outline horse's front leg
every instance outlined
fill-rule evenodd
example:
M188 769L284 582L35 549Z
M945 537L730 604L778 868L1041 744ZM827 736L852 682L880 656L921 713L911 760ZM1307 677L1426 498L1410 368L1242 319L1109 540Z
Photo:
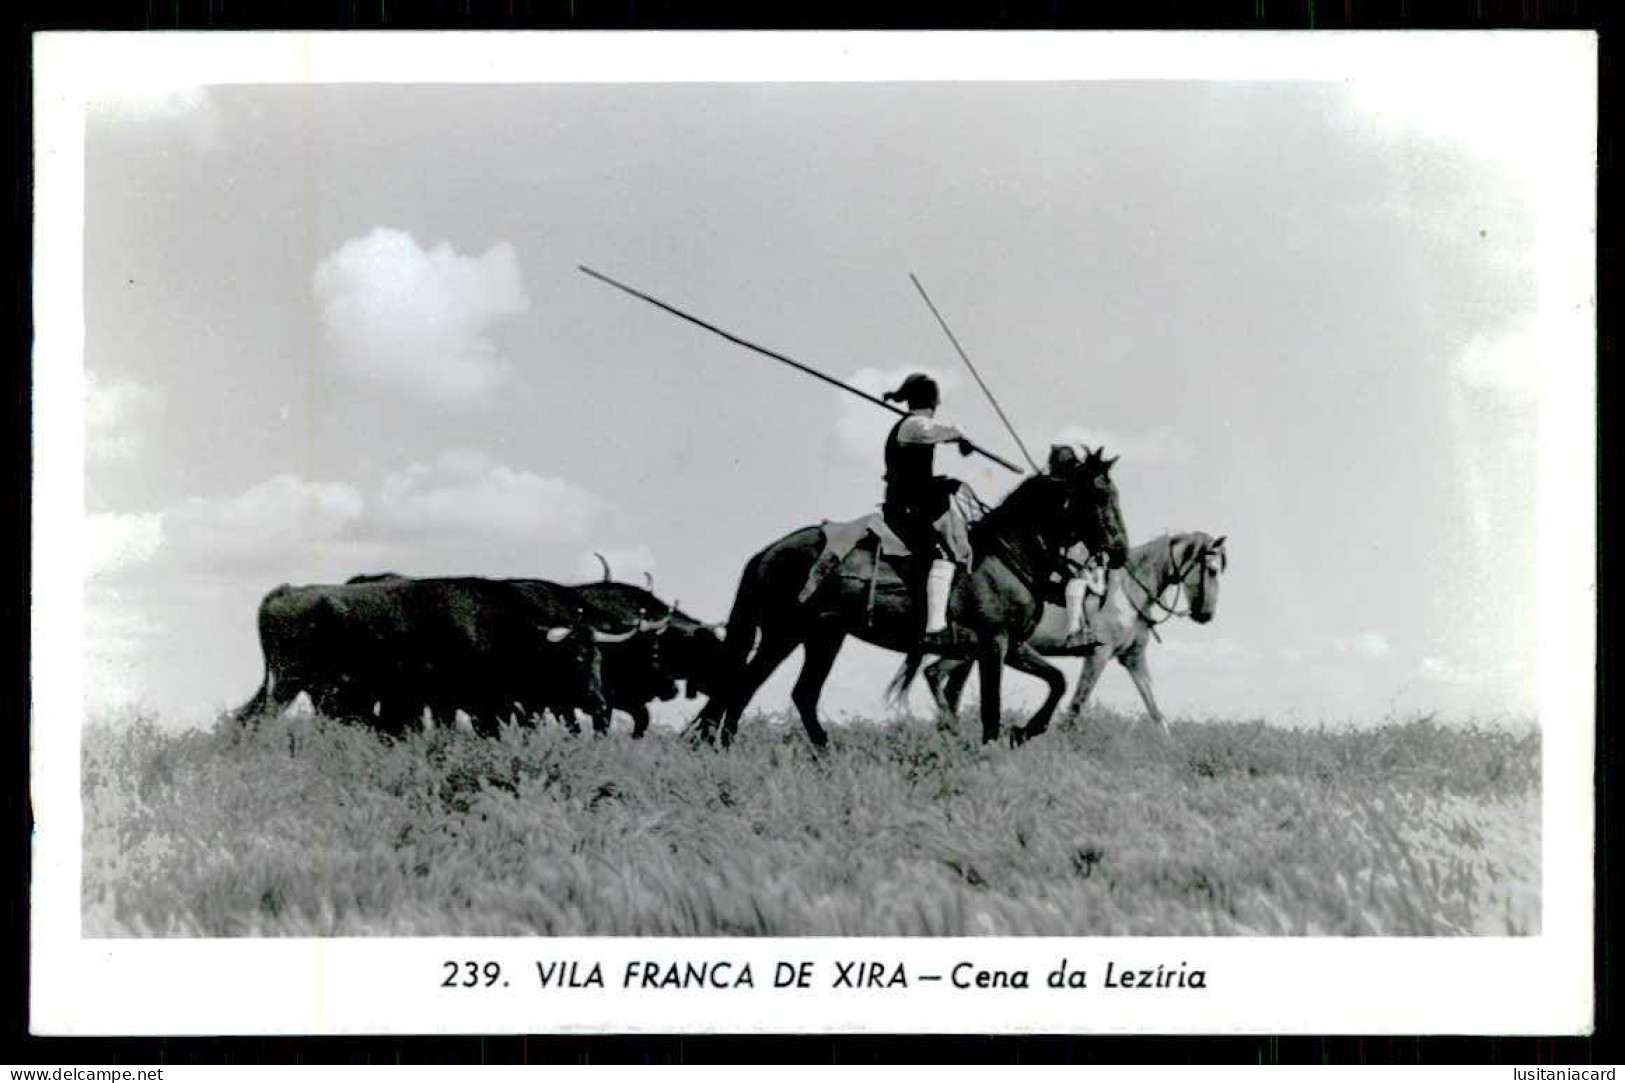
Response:
M1159 726L1161 735L1165 738L1171 738L1171 733L1166 720L1155 699L1151 676L1143 650L1131 650L1123 655L1121 660L1143 701L1153 721Z
M1008 637L1001 632L989 637L977 657L981 687L981 708L984 743L998 741L1001 729L1001 683L1005 656L1009 648Z
M1023 642L1013 647L1007 660L1009 665L1021 672L1036 676L1045 681L1047 688L1046 698L1040 709L1024 727L1019 727L1012 731L1012 744L1020 744L1046 731L1050 719L1065 692L1065 676L1058 667L1049 662L1029 643Z
M1063 724L1075 724L1109 662L1111 655L1107 648L1102 647L1084 655L1078 681L1071 700L1063 714Z

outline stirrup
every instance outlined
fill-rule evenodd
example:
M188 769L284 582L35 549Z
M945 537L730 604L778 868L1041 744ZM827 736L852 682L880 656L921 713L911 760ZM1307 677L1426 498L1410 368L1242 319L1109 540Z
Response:
M1075 649L1092 650L1106 645L1104 641L1098 638L1090 626L1086 624L1078 632L1070 633L1063 639L1062 646L1067 649Z

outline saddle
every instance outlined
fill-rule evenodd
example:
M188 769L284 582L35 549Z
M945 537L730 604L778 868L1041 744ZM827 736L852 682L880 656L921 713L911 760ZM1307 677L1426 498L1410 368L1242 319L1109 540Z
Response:
M916 554L885 518L883 512L875 511L849 521L822 521L821 526L825 542L823 551L809 573L808 579L798 597L798 602L807 602L829 574L839 567L849 554L871 541L876 551L875 576L883 558L901 563ZM967 568L973 565L973 554L969 538L969 524L982 517L983 505L967 485L959 484L950 495L947 508L933 525L958 563Z
M821 526L825 547L811 569L806 583L798 596L798 602L806 603L827 577L854 551L867 543L873 544L878 561L881 557L899 560L911 557L914 553L888 523L881 512L875 511L849 521L822 521Z

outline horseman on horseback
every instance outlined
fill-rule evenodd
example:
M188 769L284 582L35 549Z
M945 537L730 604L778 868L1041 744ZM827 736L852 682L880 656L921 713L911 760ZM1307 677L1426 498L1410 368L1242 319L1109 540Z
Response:
M926 618L923 646L940 645L947 632L947 610L954 574L959 567L970 567L971 557L966 525L950 499L961 487L959 480L934 474L933 463L936 444L955 442L962 455L970 455L972 448L959 429L934 417L941 398L938 385L930 376L918 373L908 376L896 390L883 395L887 401L902 401L910 410L890 431L884 445L885 491L882 507L885 520L914 553L931 558L926 579Z
M883 395L886 400L904 402L910 410L890 431L884 445L885 491L882 509L886 522L911 550L930 561L925 580L926 616L921 648L927 650L944 645L948 635L947 610L956 570L970 567L972 558L965 518L952 499L963 483L934 473L934 451L937 444L955 443L963 456L974 449L958 428L934 417L941 398L937 382L925 373L909 375L896 390ZM1092 578L1075 577L1066 584L1064 596L1069 622L1069 644L1083 649L1098 643L1087 623L1084 602L1101 571L1092 568ZM1093 593L1105 594L1097 585Z

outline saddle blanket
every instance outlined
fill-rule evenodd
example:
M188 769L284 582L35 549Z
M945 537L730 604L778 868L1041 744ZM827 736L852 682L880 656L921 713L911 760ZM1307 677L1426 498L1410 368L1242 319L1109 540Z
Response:
M851 552L871 538L876 539L877 557L904 558L911 556L913 552L885 520L884 515L877 511L849 521L824 521L821 526L825 541L823 552L814 564L798 597L803 604L814 594L825 578L839 566ZM953 507L935 522L938 533L946 539L955 557L967 568L971 563L971 552L964 517Z

